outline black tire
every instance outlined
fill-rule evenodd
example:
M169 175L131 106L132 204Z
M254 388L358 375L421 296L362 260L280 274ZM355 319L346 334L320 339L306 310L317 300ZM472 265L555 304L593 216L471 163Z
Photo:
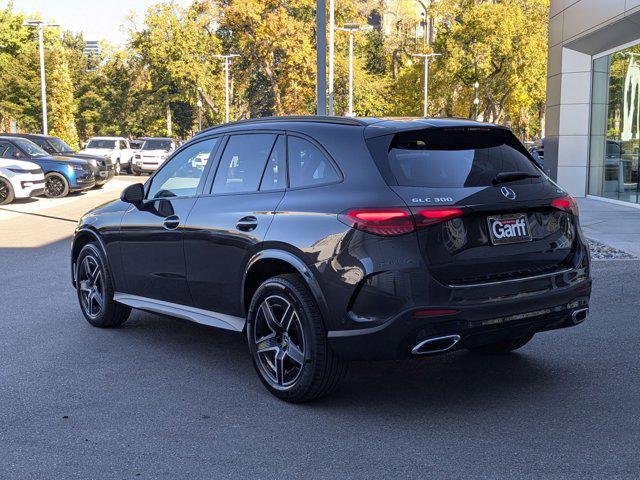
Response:
M140 176L141 174L141 172L137 170L132 168L132 171L135 176Z
M112 280L105 258L100 248L95 243L89 243L82 248L75 264L76 291L82 312L86 320L95 327L107 328L120 326L127 320L132 309L113 300L114 292ZM87 289L92 289L101 296L101 302L97 300L95 296L91 297Z
M4 178L0 178L0 205L4 205L9 204L14 200L15 196L13 188L10 182Z
M70 188L69 183L66 178L62 175L55 172L51 172L45 175L45 195L49 198L61 198L65 197L69 194Z
M106 184L104 183L100 184L96 184L94 187L94 189L102 189L102 187Z
M287 402L298 403L312 400L328 394L335 389L346 373L348 364L333 352L327 342L327 335L318 306L304 281L297 274L287 274L268 279L257 289L250 304L247 325L247 334L248 344L254 366L262 383L276 397ZM266 303L277 323L278 313L283 313L281 320L285 319L287 301L293 309L286 329L282 328L279 335L269 327L263 304ZM277 362L278 355L282 358L281 362ZM276 368L276 364L282 364L280 369Z
M504 340L489 344L473 347L469 347L468 350L474 353L486 355L506 354L516 350L524 346L533 338L534 334L529 334L524 337L513 339Z

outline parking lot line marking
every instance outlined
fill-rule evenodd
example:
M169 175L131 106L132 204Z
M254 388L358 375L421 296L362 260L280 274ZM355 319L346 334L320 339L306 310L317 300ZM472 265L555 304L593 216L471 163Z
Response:
M76 223L80 220L78 219L72 219L61 217L54 216L50 215L41 214L30 212L17 211L9 209L4 208L0 208L0 210L11 212L20 215L29 215L41 217L58 220Z

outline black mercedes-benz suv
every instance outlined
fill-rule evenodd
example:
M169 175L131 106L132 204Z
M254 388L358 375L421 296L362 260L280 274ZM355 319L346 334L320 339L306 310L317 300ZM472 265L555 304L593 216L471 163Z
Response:
M131 307L245 333L258 377L275 396L293 402L309 400L331 391L343 376L349 359L387 359L417 357L460 349L481 353L506 353L523 346L538 332L576 325L586 319L591 289L588 246L579 227L576 201L544 175L514 134L502 127L454 119L361 119L322 117L285 117L248 120L203 131L176 151L144 185L132 184L114 201L85 214L77 227L71 254L73 281L84 316L95 327L115 327L128 320Z

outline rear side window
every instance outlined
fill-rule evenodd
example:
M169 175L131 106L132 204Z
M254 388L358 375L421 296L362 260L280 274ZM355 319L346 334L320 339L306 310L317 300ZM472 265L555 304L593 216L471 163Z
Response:
M456 128L454 129L431 129L409 132L401 132L393 136L389 145L387 158L388 168L398 185L438 188L455 188L489 186L499 172L526 172L537 175L541 173L534 165L524 148L510 132L502 129L478 128ZM518 182L530 183L543 181L539 179L525 179Z
M302 138L290 136L288 139L288 158L290 181L291 188L321 185L338 181L340 177L332 164L318 148L310 142Z
M231 136L228 141L218 167L213 187L213 193L229 193L252 192L257 191L269 155L276 140L276 134L245 134Z
M46 140L42 138L34 137L36 138L31 138L30 140L41 148L50 153L52 153L52 149Z
M285 137L280 135L272 149L267 161L260 187L260 191L268 191L282 189L286 188L286 158Z

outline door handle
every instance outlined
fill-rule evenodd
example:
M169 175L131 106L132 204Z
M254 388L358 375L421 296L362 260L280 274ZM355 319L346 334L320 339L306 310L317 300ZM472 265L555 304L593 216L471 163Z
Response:
M236 224L237 229L243 231L251 231L257 228L258 224L257 218L253 216L245 216L239 220Z
M179 217L176 215L172 215L165 218L163 223L163 227L166 229L170 230L174 230L178 228L180 221Z

